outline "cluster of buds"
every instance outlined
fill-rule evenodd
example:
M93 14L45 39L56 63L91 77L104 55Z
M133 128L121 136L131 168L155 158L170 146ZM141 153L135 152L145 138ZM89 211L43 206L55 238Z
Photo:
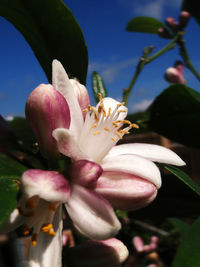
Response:
M153 251L156 250L158 241L159 241L159 238L156 236L152 236L150 240L150 243L148 245L144 245L144 243L141 237L137 236L135 236L132 241L133 245L133 246L138 253L142 253L143 252L148 253Z
M178 33L176 32L182 31L187 25L189 21L190 17L190 13L186 11L182 11L179 16L179 21L177 21L172 17L170 17L166 18L165 23L167 27L162 27L158 29L158 35L163 38L167 38L168 39L173 38L174 35Z
M166 81L170 82L168 83L177 84L184 84L186 83L186 79L185 81L183 74L184 69L184 65L183 65L182 61L179 60L174 63L174 67L171 67L167 69L165 73L165 77Z

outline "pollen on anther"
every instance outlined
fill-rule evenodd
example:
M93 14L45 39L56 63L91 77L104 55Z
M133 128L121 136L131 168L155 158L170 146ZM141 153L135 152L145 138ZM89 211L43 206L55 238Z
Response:
M32 245L35 246L37 245L37 235L38 237L37 233L33 233L32 238Z
M137 128L138 130L139 126L136 124L131 124L130 127L133 128Z
M117 113L119 114L123 112L127 112L127 110L118 110Z
M55 231L51 229L48 233L48 235L52 236L56 236L56 235Z
M46 224L41 227L41 231L46 233L50 231L53 227L53 225L51 224Z
M105 131L110 132L110 130L106 125L104 128Z
M116 142L116 140L113 136L112 139L112 141Z
M124 105L126 103L124 102L117 104L117 106L118 108Z
M122 138L121 134L117 131L115 133L121 140Z
M94 132L93 135L95 136L100 134L100 130L98 130Z
M92 129L97 127L97 124L95 122L94 124L90 126L90 130L92 130Z
M111 115L111 107L109 107L107 117L110 117Z

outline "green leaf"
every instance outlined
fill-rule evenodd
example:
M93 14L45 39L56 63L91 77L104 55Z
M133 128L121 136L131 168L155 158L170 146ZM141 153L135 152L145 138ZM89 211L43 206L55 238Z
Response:
M144 33L157 34L159 28L165 28L165 25L160 21L154 18L150 17L144 17L140 16L142 17L136 17L129 21L127 25L126 30L132 32L137 32Z
M95 98L95 99L98 104L99 100L98 94L100 93L103 98L106 97L107 97L107 90L106 90L104 82L101 76L95 71L92 73L92 85L93 91Z
M143 126L146 122L146 127L170 139L178 142L183 144L195 147L200 147L200 93L184 85L172 85L161 93L155 100L148 109L143 115L144 119L142 122Z
M162 166L171 173L173 174L183 182L189 187L197 194L200 196L200 188L187 174L180 169L174 166L165 165L163 164L158 164Z
M52 69L52 60L57 59L60 61L70 76L78 78L83 85L86 80L88 60L88 54L83 34L80 27L69 8L60 0L7 0L0 0L0 15L4 17L14 25L22 34L33 50L36 56L51 83Z
M200 255L199 251L200 247L200 218L198 218L192 225L187 232L187 233L184 240L180 246L173 262L172 267L178 267L182 266L187 267L199 267L200 259Z
M176 218L169 218L168 221L175 227L176 231L178 231L180 234L183 240L185 238L187 234L189 229L190 229L190 225L189 225L181 220Z
M182 9L183 11L187 11L196 19L199 24L200 24L200 17L199 6L199 2L195 0L184 0L182 5Z
M24 166L17 162L18 161L13 160L5 155L0 153L0 204L1 202L0 209L0 226L6 221L9 215L16 206L17 196L18 191L17 188L17 184L13 181L15 180L19 180L22 174L26 169Z

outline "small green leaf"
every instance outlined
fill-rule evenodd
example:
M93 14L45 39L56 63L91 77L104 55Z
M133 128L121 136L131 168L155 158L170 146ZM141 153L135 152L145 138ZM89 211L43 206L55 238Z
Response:
M98 104L99 100L98 94L100 93L103 98L106 97L107 97L107 91L105 87L104 82L101 76L95 71L92 73L92 85L93 91L95 98L95 99Z
M62 0L9 0L0 0L0 15L9 21L19 30L31 47L47 76L50 83L52 78L52 62L54 58L60 61L70 76L78 78L83 85L86 80L88 60L88 53L83 34L81 29L69 8L64 3Z
M171 173L173 174L183 182L189 187L197 194L200 196L200 188L187 174L180 169L174 166L165 165L163 164L158 164L162 166Z
M181 220L176 218L168 218L168 221L175 227L176 231L178 231L180 234L183 240L185 238L187 234L189 229L190 229L190 225L189 225Z
M196 19L199 24L200 24L200 17L199 6L199 2L195 0L184 0L182 5L182 9L183 11L187 11Z
M195 147L195 148L200 147L200 93L184 85L172 85L162 92L154 101L145 113L143 114L144 120L142 123L146 122L146 126L150 129L170 139L183 144Z
M142 17L136 17L129 21L127 25L126 30L132 32L137 32L144 33L157 34L159 28L165 28L165 25L160 21L154 18L150 17L144 17L140 16Z
M200 259L200 255L199 251L200 247L200 218L198 218L192 225L187 232L183 241L179 248L176 256L172 265L172 267L178 267L182 266L187 267L199 267Z
M17 185L14 180L19 180L22 174L26 169L24 166L17 162L18 161L13 160L5 155L0 153L0 204L1 202L0 209L0 226L6 221L9 215L16 206L17 200L17 195L18 191L17 189Z

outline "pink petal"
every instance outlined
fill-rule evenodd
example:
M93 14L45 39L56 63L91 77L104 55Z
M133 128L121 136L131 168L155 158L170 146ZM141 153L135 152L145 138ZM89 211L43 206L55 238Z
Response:
M145 158L153 161L163 163L181 166L185 165L185 162L174 152L164 147L158 145L146 144L139 143L135 143L133 144L125 144L113 147L109 153L108 153L107 157L112 156L116 156L126 154L134 154Z
M156 187L150 182L146 180L140 178L140 177L125 173L115 172L103 172L102 176L98 180L94 189L97 193L101 194L104 198L108 200L114 208L117 208L123 210L135 210L143 207L147 205L156 197L157 191Z
M92 239L99 240L106 239L115 235L116 235L120 228L120 224L112 208L106 200L101 197L97 194L85 188L78 185L73 185L72 190L71 196L66 206L68 212L73 222L75 227L84 235Z

